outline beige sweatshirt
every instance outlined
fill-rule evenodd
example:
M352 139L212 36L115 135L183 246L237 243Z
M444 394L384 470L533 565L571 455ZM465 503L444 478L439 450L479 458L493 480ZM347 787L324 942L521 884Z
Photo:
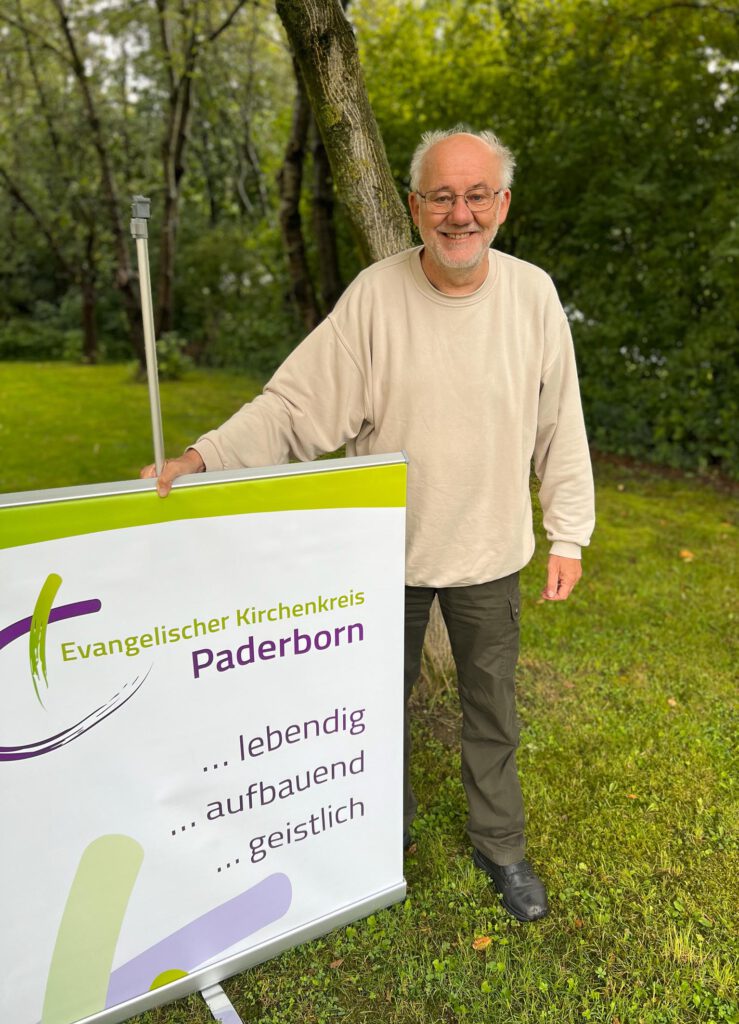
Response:
M534 550L529 479L532 456L539 480L545 528L553 553L578 558L581 546L588 544L594 521L592 473L580 402L573 347L567 320L549 276L533 265L490 249L488 278L474 294L453 297L437 291L422 272L418 247L390 257L364 270L347 289L332 314L295 349L257 397L219 428L202 436L195 445L208 470L281 464L292 455L304 462L347 443L347 455L407 451L408 459L406 581L409 585L443 587L484 582L508 575L526 565Z

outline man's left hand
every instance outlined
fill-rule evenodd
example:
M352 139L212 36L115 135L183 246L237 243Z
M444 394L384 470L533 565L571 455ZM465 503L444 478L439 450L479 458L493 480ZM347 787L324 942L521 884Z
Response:
M550 555L548 562L547 584L541 595L543 599L554 601L566 600L582 575L581 561L578 559L555 555Z

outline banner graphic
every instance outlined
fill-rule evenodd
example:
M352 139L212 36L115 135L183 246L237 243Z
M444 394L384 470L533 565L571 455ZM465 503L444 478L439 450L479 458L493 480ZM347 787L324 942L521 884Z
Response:
M103 495L91 488L0 500L0 813L3 821L0 1007L13 1024L65 1024L118 1021L242 969L245 956L261 959L363 913L402 898L402 685L405 464L399 455L230 474L234 478L177 487L165 501L137 482Z

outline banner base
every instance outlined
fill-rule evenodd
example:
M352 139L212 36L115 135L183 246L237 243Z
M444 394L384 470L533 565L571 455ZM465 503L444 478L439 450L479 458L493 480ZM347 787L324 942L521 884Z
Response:
M214 1019L222 1024L244 1024L222 988L218 983L201 990L201 995L210 1009Z
M335 929L346 926L405 899L407 886L402 877L399 882L379 892L335 910L304 925L233 956L229 957L136 998L84 1018L75 1024L119 1024L138 1014L191 994L220 988L219 982L268 960L289 949L322 936ZM229 1024L238 1024L238 1017L226 1018Z

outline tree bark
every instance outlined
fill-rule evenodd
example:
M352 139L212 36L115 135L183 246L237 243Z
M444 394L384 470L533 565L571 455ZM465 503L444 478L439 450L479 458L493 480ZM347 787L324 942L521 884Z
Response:
M299 69L295 64L296 91L290 136L283 163L278 175L278 184L280 192L280 206L279 217L282 236L288 263L291 286L291 297L297 309L304 327L308 332L318 325L321 318L316 299L306 253L300 208L304 161L311 114Z
M338 253L334 217L334 196L333 179L327 153L314 119L312 119L310 132L313 163L313 227L317 250L318 284L322 311L325 316L332 310L343 290L338 258Z
M276 0L277 12L285 28L304 79L306 89L330 162L339 197L345 205L362 253L367 262L379 260L411 245L410 226L394 183L378 128L367 95L353 31L337 0Z

